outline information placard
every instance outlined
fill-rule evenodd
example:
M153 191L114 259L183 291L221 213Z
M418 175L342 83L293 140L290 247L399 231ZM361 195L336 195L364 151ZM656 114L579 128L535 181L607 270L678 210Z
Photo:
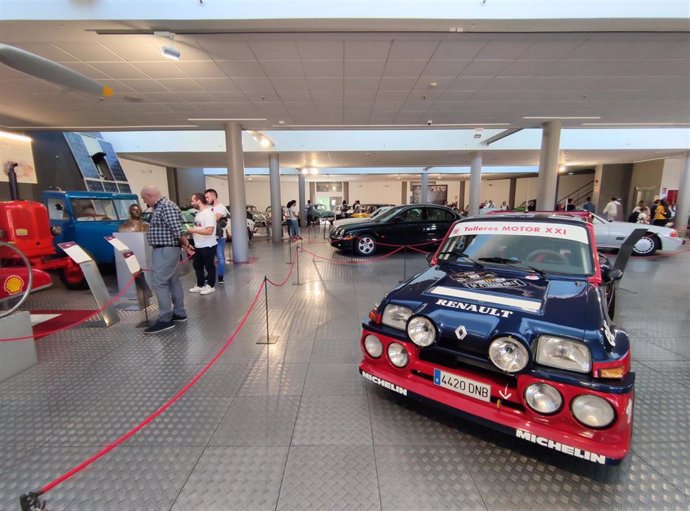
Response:
M73 242L66 242L62 243L57 244L75 263L80 264L87 262L92 261L92 259L80 246Z

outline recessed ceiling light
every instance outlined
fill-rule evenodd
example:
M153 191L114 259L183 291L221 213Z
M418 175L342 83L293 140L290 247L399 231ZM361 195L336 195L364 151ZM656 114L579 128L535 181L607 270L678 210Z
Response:
M429 83L429 87L434 88L438 86L438 83L434 81L433 81Z

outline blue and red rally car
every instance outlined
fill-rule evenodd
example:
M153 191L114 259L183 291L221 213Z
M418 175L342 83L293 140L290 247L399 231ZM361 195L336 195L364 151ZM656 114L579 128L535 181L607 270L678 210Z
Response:
M585 219L566 215L518 213L463 219L453 225L425 271L391 291L369 315L369 321L363 325L361 343L364 356L359 368L364 379L410 398L440 403L467 417L524 440L572 456L600 464L618 464L628 453L631 441L635 376L631 369L629 336L612 322L616 281L623 275L597 254L592 224Z

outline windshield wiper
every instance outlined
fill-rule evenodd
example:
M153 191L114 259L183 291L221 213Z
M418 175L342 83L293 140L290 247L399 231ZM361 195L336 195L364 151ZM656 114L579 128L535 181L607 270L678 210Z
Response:
M458 258L462 258L470 262L477 268L485 268L481 263L464 253L459 254L453 251L441 251L436 255L452 255Z
M517 265L528 268L543 277L547 276L546 272L540 269L528 264L523 262L519 259L514 257L509 258L501 257L483 257L478 259L481 261L499 264L504 264Z

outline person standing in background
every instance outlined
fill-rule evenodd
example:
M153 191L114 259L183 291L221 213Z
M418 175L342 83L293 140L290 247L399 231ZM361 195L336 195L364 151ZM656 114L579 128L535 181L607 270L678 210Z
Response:
M671 216L671 212L667 201L663 199L661 199L656 207L655 211L654 209L653 225L661 226L665 226L668 222Z
M291 239L294 240L302 239L299 226L299 212L296 201L292 200L289 206L288 212L289 216L289 221L292 227L292 235Z
M591 197L587 197L585 202L582 206L582 209L591 213L595 213L595 209L596 209L594 204L591 200Z
M205 196L201 193L194 193L191 198L191 206L198 211L194 219L194 227L190 227L187 232L193 235L195 247L195 253L193 263L197 281L196 286L190 289L189 292L207 295L215 292L216 271L214 260L217 245L216 238L216 220L212 209L207 205Z
M576 208L572 198L567 198L565 208L566 211L574 211Z
M162 196L160 190L153 185L147 185L142 188L140 195L145 204L153 209L149 228L147 232L147 240L152 248L152 286L157 298L159 310L158 320L151 326L144 330L144 334L154 334L175 328L175 322L187 322L187 317L184 306L184 294L177 270L177 266L180 261L180 246L189 255L194 255L194 249L181 231L181 212L177 205L168 199Z
M217 190L208 188L204 193L207 202L214 214L217 222L216 233L216 239L217 243L216 248L217 270L217 284L224 284L224 275L226 262L225 259L225 244L226 246L225 230L229 217L229 213L225 205L221 204L218 200Z
M618 214L618 202L616 197L612 196L610 202L607 203L604 210L603 209L603 213L609 221L614 221Z

